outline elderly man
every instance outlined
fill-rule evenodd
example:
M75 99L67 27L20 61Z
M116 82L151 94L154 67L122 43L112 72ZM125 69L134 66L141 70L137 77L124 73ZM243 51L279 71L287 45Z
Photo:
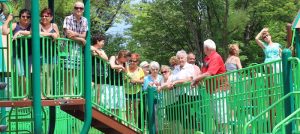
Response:
M79 41L80 41L84 46L86 42L85 38L86 36L86 32L88 31L88 22L86 18L82 16L84 11L84 5L83 3L78 1L74 5L74 9L73 14L72 14L64 19L64 22L63 27L65 36L69 38L74 40Z
M227 110L226 95L229 93L227 92L228 86L226 80L227 80L225 76L221 76L213 79L209 81L206 81L206 87L208 91L212 96L211 104L213 112L214 118L218 124L217 132L218 131L228 132L228 127L224 126L227 122ZM216 46L213 40L209 39L208 39L204 41L204 52L206 56L204 59L204 64L202 68L202 73L193 79L192 85L193 85L207 77L224 73L226 72L226 69L222 58L216 51Z
M194 53L190 52L187 57L187 61L188 63L193 65L194 69L194 73L195 71L194 76L195 77L197 76L200 75L201 72L199 67L195 64L196 60L195 55Z
M173 80L173 85L182 83L192 81L194 70L193 66L187 62L187 53L183 50L181 50L177 52L176 56L179 62L178 65L176 65L173 71L173 75L174 75L172 82Z
M187 61L187 55L186 51L182 50L181 50L177 52L176 56L178 60L178 65L176 65L173 71L170 87L174 86L173 87L173 90L169 91L171 97L167 100L167 102L172 104L166 106L167 116L167 118L171 121L173 121L178 120L183 126L186 132L187 133L191 133L191 131L195 128L196 120L194 112L192 114L191 108L192 110L193 106L191 102L196 100L195 96L191 96L191 93L195 90L191 90L189 85L178 86L178 84L182 84L187 82L191 82L193 78L194 74L194 69L193 65L189 64ZM183 114L180 118L179 116L173 117L170 115L175 114L180 115L182 112ZM191 123L195 125L187 125L187 124L193 122Z
M84 5L83 3L78 1L74 4L74 8L73 12L74 13L69 16L65 17L63 26L64 32L64 34L66 37L79 42L78 44L75 44L67 42L63 45L67 46L69 46L64 48L68 49L68 54L66 58L64 58L64 67L66 70L64 76L64 82L65 80L64 88L65 92L64 93L68 95L74 95L74 93L76 89L76 87L79 88L79 82L80 82L77 76L81 75L80 74L78 70L79 70L80 66L82 63L81 59L82 53L82 47L79 45L85 45L86 43L86 33L88 30L88 22L86 18L82 16L84 11Z

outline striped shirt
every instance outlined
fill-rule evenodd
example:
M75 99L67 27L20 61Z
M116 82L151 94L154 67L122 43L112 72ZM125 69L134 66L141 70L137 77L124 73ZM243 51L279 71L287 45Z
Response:
M64 20L63 28L69 30L70 30L77 33L81 34L88 31L88 23L86 18L82 16L79 22L77 21L75 16L73 14L71 15L66 17Z

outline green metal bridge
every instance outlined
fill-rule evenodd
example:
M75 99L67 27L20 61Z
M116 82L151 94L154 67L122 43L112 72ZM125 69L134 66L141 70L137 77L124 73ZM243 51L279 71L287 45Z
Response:
M79 43L67 38L59 38L54 40L49 37L39 37L39 1L31 1L32 9L32 35L19 37L13 41L12 35L2 36L0 46L0 103L1 109L0 132L5 133L29 133L40 134L45 133L66 134L130 133L195 134L225 133L238 134L289 133L300 134L300 65L299 42L298 24L300 16L297 16L293 24L289 29L288 37L291 44L296 46L296 57L292 57L290 49L283 49L282 60L261 64L255 64L237 71L229 72L207 78L195 87L191 87L189 83L180 84L171 90L165 89L158 93L155 87L151 87L135 96L125 96L126 93L135 92L136 87L141 89L141 85L130 84L130 78L123 74L119 74L117 70L111 69L109 63L98 57L92 57L90 51L90 35L88 31L85 48ZM84 0L85 8L85 16L89 21L89 0ZM28 45L32 45L32 68L29 63L31 59ZM11 12L9 3L4 0L0 0L7 6ZM23 72L19 69L21 65L16 59L22 61ZM49 0L49 6L53 8L53 0ZM118 73L121 77L116 77Z

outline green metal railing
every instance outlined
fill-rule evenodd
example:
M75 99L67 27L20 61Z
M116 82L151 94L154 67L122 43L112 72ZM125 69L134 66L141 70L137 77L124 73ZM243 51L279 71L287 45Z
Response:
M111 69L110 64L99 57L93 56L92 59L92 96L92 100L93 106L98 108L101 111L113 117L120 122L140 132L144 132L144 116L144 105L142 93L141 84L134 84L130 83L130 78L124 73L117 70Z
M63 38L59 38L54 41L48 37L43 37L41 46L42 56L41 60L42 62L42 79L43 95L47 98L76 97L83 97L83 74L84 68L83 63L83 49L82 45L70 39Z
M244 124L255 117L283 96L283 91L281 61L275 61L270 63L256 65L236 71L210 77L206 79L195 88L191 88L189 84L187 83L183 85L176 85L176 88L169 90L164 90L160 93L158 95L157 118L157 131L160 133L219 133L243 133ZM260 121L258 126L265 131L261 132L271 132L276 123L283 119L283 104L281 104L268 112Z
M40 79L41 85L42 95L44 99L50 99L61 98L65 97L72 98L83 97L83 73L84 69L83 54L83 49L82 45L72 40L64 38L59 38L55 40L49 37L41 37L40 40L41 47L40 51L41 55L40 59L41 67ZM9 52L5 52L8 54L0 61L6 61L7 65L1 64L3 67L1 79L7 79L8 83L7 90L4 91L6 95L1 97L1 99L10 100L16 100L28 98L29 100L32 96L31 97L32 88L31 84L32 78L32 61L31 40L31 36L22 36L12 41L8 48Z
M33 129L33 109L29 107L30 108L11 108L8 112L6 118L3 119L8 121L8 128L6 132L10 134L21 133L34 133ZM76 118L63 111L58 107L56 107L56 116L57 114L56 121L56 125L57 123L54 133L57 134L79 134L83 125L83 122ZM45 107L42 110L42 120L43 126L42 124L43 133L47 133L48 127L48 123L49 119L47 115L49 114L49 108ZM103 133L96 129L91 127L89 133L96 134L100 134Z

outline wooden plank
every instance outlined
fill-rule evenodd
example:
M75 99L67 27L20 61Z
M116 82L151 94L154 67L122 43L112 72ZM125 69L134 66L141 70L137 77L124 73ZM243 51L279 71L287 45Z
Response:
M93 107L92 110L92 123L91 125L95 128L105 133L125 134L136 134L139 133L135 131L129 127L119 122L113 118L103 113L97 109ZM84 121L84 107L83 105L81 106L61 106L61 109L71 115L81 120L82 121Z
M85 104L85 100L83 99L59 99L57 100L42 100L42 106L51 106L68 105L83 105ZM32 100L20 100L16 101L0 101L0 107L28 107L32 106Z

